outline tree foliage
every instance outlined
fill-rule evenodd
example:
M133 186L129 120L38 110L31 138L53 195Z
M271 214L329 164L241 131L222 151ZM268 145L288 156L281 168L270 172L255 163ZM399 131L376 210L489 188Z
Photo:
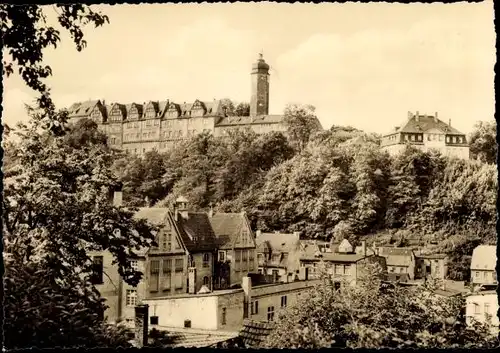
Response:
M469 138L470 146L470 154L473 159L477 159L483 162L491 164L496 164L497 154L497 145L496 138L497 132L496 125L496 121L487 121L489 122L479 121L474 127L474 129Z
M85 336L93 343L107 328L101 324L104 306L90 280L92 272L92 262L87 253L92 250L108 251L112 254L120 274L128 284L136 285L143 275L131 267L129 260L142 247L150 246L153 241L152 229L144 220L134 220L132 211L113 206L110 201L110 193L118 184L111 167L115 153L88 134L76 129L72 138L68 135L57 136L44 129L43 120L47 113L44 109L30 111L33 117L28 124L19 126L16 132L20 138L12 153L14 160L4 181L2 212L4 247L4 255L7 259L5 278L8 283L4 305L6 317L10 319L5 335L11 339L9 348L36 346L51 347L60 345L85 343ZM82 332L82 339L66 337L75 331ZM29 325L23 328L26 335L18 335L22 325ZM47 336L47 330L52 330L52 335ZM53 117L55 121L65 118Z
M328 276L324 275L322 282L294 305L280 312L275 328L262 345L266 348L295 348L312 349L332 347L345 348L394 348L401 349L424 348L490 348L498 346L498 338L491 334L491 327L476 322L472 328L467 326L463 311L465 301L463 297L442 297L433 293L438 283L430 283L425 286L405 287L394 285L385 285L376 274L378 270L375 264L369 266L354 286L344 282L338 290Z
M310 105L301 106L294 104L290 104L285 107L284 114L284 120L287 127L287 132L291 141L293 142L298 150L303 150L312 137L321 130L320 127L319 122L315 114L315 107Z
M42 109L50 108L51 104L49 89L43 80L52 75L52 70L50 66L43 63L44 58L43 53L45 48L52 46L56 48L61 39L60 30L47 24L47 12L51 9L55 11L57 15L58 24L71 35L78 51L83 50L87 44L84 38L83 27L89 24L99 27L109 22L108 16L94 11L88 5L80 4L55 4L50 7L31 4L20 5L16 4L0 4L0 31L4 53L8 55L8 59L3 61L4 73L8 76L14 73L17 68L17 73L29 87L41 94L39 104Z

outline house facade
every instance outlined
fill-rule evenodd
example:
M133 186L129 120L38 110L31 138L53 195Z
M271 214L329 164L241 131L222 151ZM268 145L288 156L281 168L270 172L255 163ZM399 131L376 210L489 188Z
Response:
M158 217L164 217L159 231L156 237L157 247L152 247L148 250L147 257L146 271L148 297L161 297L187 293L194 294L201 290L203 285L210 290L213 284L214 262L217 247L215 235L211 227L207 213L189 212L185 199L178 199L173 213L168 208L150 208L144 209L144 213L158 213Z
M423 278L427 278L431 277L437 279L443 280L447 277L448 261L448 256L445 254L423 254L416 256L416 270L415 277L416 279Z
M274 282L293 282L299 273L300 241L300 237L298 232L292 234L282 233L264 233L257 229L255 239L257 247L257 264L259 273L272 276Z
M422 115L417 110L416 115L409 111L407 120L398 126L391 132L383 136L381 140L381 148L390 154L395 155L400 153L405 149L406 145L410 145L423 151L438 150L442 155L464 159L469 159L469 146L466 135L451 126L451 118L447 124L438 118L438 112L433 115Z
M197 330L208 330L228 332L237 332L243 328L244 319L250 319L261 322L273 322L277 317L277 312L294 303L309 290L319 283L319 281L309 280L304 280L287 283L278 283L253 286L250 277L245 277L241 284L241 288L215 291L211 293L188 295L184 294L169 297L145 299L144 303L149 305L149 316L154 318L155 325L151 325L159 330L169 330L183 328Z
M387 269L385 258L369 252L364 241L359 253L354 252L355 248L351 245L347 239L343 239L340 244L331 246L327 251L323 251L315 244L308 242L303 243L300 258L301 273L305 273L306 278L319 278L322 270L329 274L334 281L339 285L342 283L348 283L355 284L358 279L365 274L367 264L378 263L382 270L382 276L385 280Z
M74 122L84 118L89 118L95 121L99 127L108 137L108 142L111 147L124 150L139 155L151 150L164 151L171 149L180 142L201 133L211 133L215 136L223 136L233 130L251 130L258 134L275 131L286 132L283 115L269 115L269 102L270 84L269 66L260 54L257 61L252 65L251 82L250 116L228 116L226 108L220 100L205 101L197 99L193 102L174 102L169 100L124 104L115 102L106 104L105 100L96 100L74 103L68 110L70 122ZM317 120L318 126L322 125Z
M496 246L492 245L478 245L473 251L471 262L471 283L476 286L485 285L490 285L490 286L498 284L496 269Z
M248 219L245 213L218 213L209 215L209 219L217 239L217 252L215 262L215 283L216 288L221 289L227 288L233 285L239 285L249 273L257 273L257 259L255 238Z
M417 263L416 262L416 256L411 248L383 247L379 247L378 250L378 254L386 259L387 270L388 276L388 280L393 281L406 281L415 279Z
M498 333L499 324L498 311L499 307L497 294L495 290L489 290L485 291L482 291L470 293L466 298L466 318L468 325L472 324L473 320L484 323L489 322L493 325L492 330L496 330L497 335Z

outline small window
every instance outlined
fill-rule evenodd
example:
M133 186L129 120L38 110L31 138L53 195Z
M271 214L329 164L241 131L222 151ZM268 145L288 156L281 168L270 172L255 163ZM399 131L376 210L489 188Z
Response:
M251 302L251 314L253 315L258 314L259 305L258 301L253 301L255 302Z
M222 308L222 318L221 323L222 325L226 325L226 308Z
M484 312L485 316L486 314L490 314L490 307L489 303L484 303Z
M267 320L270 321L274 321L274 306L270 306L269 308L268 306L267 315Z
M137 294L136 290L127 290L126 293L126 306L136 306L137 302Z
M475 277L478 279L480 275L480 272L479 271L475 271Z
M191 320L184 320L184 328L191 328Z
M390 272L393 273L394 273L395 269L394 271L394 267L390 266L389 269Z
M203 285L208 286L209 286L210 280L209 282L209 277L205 276L203 278Z
M138 271L138 261L136 260L131 260L130 262L130 266L136 271Z
M183 259L176 259L175 262L175 272L182 272L183 270Z
M282 308L287 306L287 296L282 296L281 299L281 306Z
M209 267L209 260L210 256L209 253L204 253L203 256L203 267L205 268Z
M158 316L151 316L150 319L150 324L153 325L158 325Z
M479 304L475 303L474 304L474 314L480 314L480 308Z
M94 256L93 259L92 271L91 280L92 284L96 285L97 284L103 284L103 256Z
M225 251L219 251L218 255L219 259L220 262L224 262L225 260Z

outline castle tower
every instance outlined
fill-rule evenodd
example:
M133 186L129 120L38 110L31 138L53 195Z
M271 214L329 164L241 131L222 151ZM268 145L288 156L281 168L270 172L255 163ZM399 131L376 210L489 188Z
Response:
M261 54L260 52L258 61L252 65L251 80L251 89L250 112L250 116L253 117L261 115L269 115L269 65L264 61L262 52Z

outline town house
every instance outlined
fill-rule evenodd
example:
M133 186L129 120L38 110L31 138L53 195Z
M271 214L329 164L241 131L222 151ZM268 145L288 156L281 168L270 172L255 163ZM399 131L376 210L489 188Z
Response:
M386 247L380 247L378 250L378 255L385 257L386 261L388 276L388 280L399 281L406 281L415 279L416 267L416 258L414 253L412 249L408 248Z
M320 270L320 264L324 265L324 269L333 279L337 286L340 286L342 282L346 282L354 284L363 275L368 264L378 263L381 268L381 274L384 279L387 271L385 258L380 256L368 253L366 247L366 243L363 241L363 252L356 254L352 246L345 238L333 252L321 252L315 245L305 244L302 249L300 259L300 265L304 270L305 274L305 278L317 278L321 275Z
M471 283L475 286L495 286L499 283L497 282L496 263L496 246L492 245L478 245L473 251L471 263Z
M421 254L416 257L416 270L415 277L416 279L423 278L427 278L431 277L437 279L443 280L447 277L448 256L445 254Z
M298 231L292 234L280 233L263 233L257 229L256 234L258 273L265 275L271 275L274 282L289 282L294 281L299 272L300 240Z
M214 288L219 289L228 288L229 286L240 285L242 280L248 273L257 272L256 253L256 245L254 236L248 219L245 212L237 213L220 213L212 214L212 210L209 214L209 220L217 239L217 256L215 260L215 275Z
M187 210L187 200L181 196L176 201L173 213L168 208L152 208L144 209L144 213L154 213L164 219L156 237L156 242L159 246L149 248L147 255L147 269L146 273L148 292L148 297L154 297L187 293L193 294L197 292L204 286L208 289L212 288L213 278L214 258L216 251L216 239L207 214L199 212L191 212Z

